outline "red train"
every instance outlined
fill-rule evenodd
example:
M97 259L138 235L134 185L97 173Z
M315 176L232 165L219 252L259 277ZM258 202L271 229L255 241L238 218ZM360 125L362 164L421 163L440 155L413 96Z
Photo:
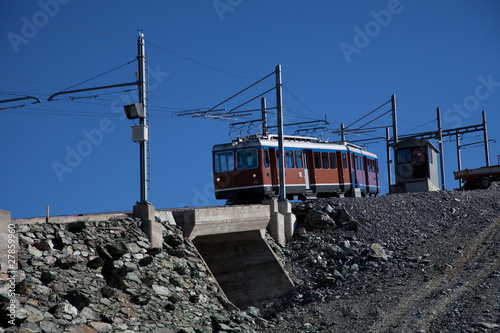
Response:
M349 143L332 143L321 141L315 138L295 136L284 136L285 159L286 195L288 199L303 199L314 196L321 197L338 196L342 194L353 196L356 190L364 196L369 195L377 195L379 191L379 173L377 156L364 150L360 147ZM226 199L228 203L258 202L263 199L277 196L279 192L278 145L277 135L270 134L266 136L252 136L245 138L241 138L230 143L216 145L212 148L215 195L217 199Z

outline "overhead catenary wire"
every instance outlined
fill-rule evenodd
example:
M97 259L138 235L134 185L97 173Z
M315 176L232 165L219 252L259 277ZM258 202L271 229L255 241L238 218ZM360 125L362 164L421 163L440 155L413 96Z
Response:
M375 118L370 121L359 127L359 129L361 129L365 126L377 120L387 114L393 111L391 110L393 109L391 109L387 111Z
M237 109L247 104L264 95L275 89L275 87L272 87L264 92L250 99L234 108L229 111L230 112L232 112Z
M105 35L115 37L132 38L136 39L136 36L132 36L120 34L111 33L95 31L88 30L76 28L64 27L55 25L45 24L42 26L57 29L72 31L87 33L94 34ZM39 25L39 23L31 21L25 18L21 19L12 18L3 16L0 16L0 19L15 21L25 23L27 22L37 26Z
M124 64L118 66L102 73L83 81L72 86L66 88L60 91L62 92L66 91L70 89L78 86L84 83L88 82L97 78L105 75L109 73L119 69L132 63L138 60L136 59L134 59Z
M176 52L170 50L157 44L150 41L146 41L146 43L151 45L159 49L176 56L183 59L205 67L219 72L237 77L246 79L254 81L255 79L253 78L238 74L233 73L201 62L182 55Z
M345 129L347 129L356 123L372 114L384 106L391 102L391 100L388 101L371 111L365 115L358 119L352 123L345 127Z
M63 87L62 85L47 83L38 81L26 80L14 78L4 77L6 76L0 76L0 79L2 79L16 81L28 83L32 83L37 84L49 86L62 87Z
M308 107L299 99L293 94L287 86L283 85L282 85L285 90L295 99L303 106L318 118L322 118L321 117Z
M418 125L418 126L406 131L401 133L401 135L406 133L411 132L419 128L423 127L432 123L436 122L437 120L433 119L435 120L432 120L421 125Z
M257 81L243 89L238 92L230 97L221 102L214 106L209 109L209 110L203 112L208 113L212 111L230 100L244 92L261 82L270 76L275 74L274 70L273 72L269 74ZM180 113L179 116L182 116L189 115L189 113Z

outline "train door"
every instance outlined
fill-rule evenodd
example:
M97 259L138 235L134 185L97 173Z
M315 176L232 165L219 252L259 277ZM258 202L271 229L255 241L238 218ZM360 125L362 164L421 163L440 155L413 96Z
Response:
M361 156L362 163L363 167L363 172L364 184L366 188L367 189L365 189L368 194L369 191L370 180L369 177L369 169L368 158L367 160L366 156Z
M343 193L350 191L350 186L349 171L349 167L348 154L345 152L341 152L340 155L341 162L342 168L342 178L341 176L342 182L341 189Z
M310 181L309 172L308 155L306 150L305 149L302 153L303 159L304 175L305 187L306 190L310 190Z
M338 172L339 186L344 184L344 175L343 168L344 170L342 159L342 153L340 152L336 152L336 165L339 167L337 168Z
M275 148L270 148L269 151L270 163L271 175L271 179L273 187L273 191L278 194L279 188L279 183L277 157L277 153Z
M351 161L351 176L353 187L353 188L357 188L358 187L357 172L357 162L356 157L354 153L352 153L351 155L350 153Z

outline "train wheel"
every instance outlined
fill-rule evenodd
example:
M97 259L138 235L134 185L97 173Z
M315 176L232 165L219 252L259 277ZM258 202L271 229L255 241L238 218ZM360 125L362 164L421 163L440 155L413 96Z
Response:
M491 180L487 177L483 177L477 180L477 187L481 189L486 189L490 187L491 185Z

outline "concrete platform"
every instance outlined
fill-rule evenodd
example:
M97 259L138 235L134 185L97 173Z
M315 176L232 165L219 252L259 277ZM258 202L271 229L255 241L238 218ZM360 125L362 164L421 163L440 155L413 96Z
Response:
M199 236L214 235L231 233L266 229L270 219L269 208L263 205L245 205L243 206L202 207L196 208L188 208L172 210L173 215L177 225L181 227L185 236L192 240Z

